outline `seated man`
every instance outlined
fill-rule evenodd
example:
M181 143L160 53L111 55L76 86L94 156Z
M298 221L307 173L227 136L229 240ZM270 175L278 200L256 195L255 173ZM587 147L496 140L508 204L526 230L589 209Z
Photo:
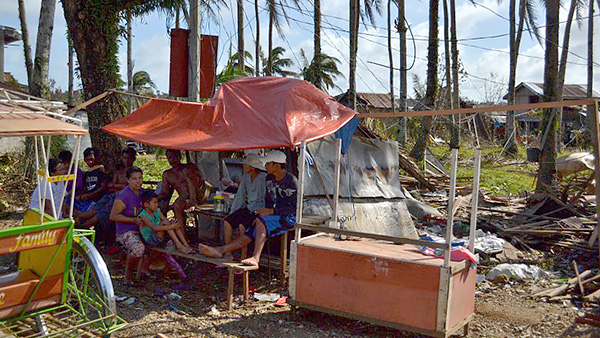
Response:
M295 218L297 193L296 180L294 176L285 170L286 156L282 151L272 151L263 159L268 175L266 179L266 189L265 208L259 209L256 213L256 217L251 226L242 234L232 242L219 247L211 247L203 244L199 244L199 251L206 256L215 257L221 257L225 254L248 245L253 239L255 243L252 257L242 260L244 265L258 266L260 258L266 239L278 234L280 231L290 229L295 225Z
M232 239L233 227L239 227L240 233L244 233L245 229L251 226L254 221L257 212L265 207L266 175L263 171L265 168L258 155L254 154L248 154L243 163L243 169L244 173L241 178L239 186L231 207L231 212L224 221L224 239L226 244L231 242Z
M181 163L181 154L179 150L173 150L169 149L166 153L167 159L172 168L167 170L163 174L163 179L159 194L159 199L167 202L167 206L173 189L180 195L173 204L173 208L176 219L182 227L185 226L185 210L191 206L195 206L204 201L200 197L205 182L202 177L198 168L193 164L185 164Z
M65 181L59 181L53 182L50 180L41 180L32 193L30 201L29 209L42 211L54 218L54 210L59 219L66 218L67 205L64 201L63 196ZM48 171L50 176L65 175L68 169L68 165L52 157L48 162Z

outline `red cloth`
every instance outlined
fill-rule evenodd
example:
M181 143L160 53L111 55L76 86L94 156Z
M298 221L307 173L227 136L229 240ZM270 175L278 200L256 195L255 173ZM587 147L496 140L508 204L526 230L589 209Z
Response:
M210 102L198 103L160 99L151 99L131 114L104 127L105 131L130 140L164 148L195 151L227 151L257 148L297 147L302 141L312 141L333 133L355 116L355 112L339 103L325 93L306 81L291 78L275 77L248 77L233 80L223 84Z

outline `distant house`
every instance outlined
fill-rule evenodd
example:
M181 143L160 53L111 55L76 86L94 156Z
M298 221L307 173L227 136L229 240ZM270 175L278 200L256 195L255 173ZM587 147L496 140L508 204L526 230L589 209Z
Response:
M515 104L528 104L542 102L544 87L544 83L522 82L515 88ZM564 107L562 122L567 125L570 125L574 128L578 129L585 124L585 111L578 107ZM570 100L587 99L587 93L586 85L574 84L565 84L563 88L563 100ZM524 125L528 123L530 128L538 128L541 117L524 110L516 112L516 118L519 123ZM600 94L594 90L593 98L600 98ZM507 99L507 94L502 98Z
M390 112L394 111L392 108L391 98L389 93L357 93L357 106L356 111L360 113L369 113ZM347 106L348 106L349 98L348 91L335 97L337 101ZM396 112L398 111L400 106L399 99L396 97L394 104ZM410 111L415 103L413 99L408 99L407 103Z

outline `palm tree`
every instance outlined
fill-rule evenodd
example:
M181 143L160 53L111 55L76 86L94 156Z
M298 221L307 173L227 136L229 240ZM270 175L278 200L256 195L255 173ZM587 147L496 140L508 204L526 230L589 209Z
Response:
M238 23L237 21L238 29L238 66L240 70L244 70L245 53L244 52L244 13L243 0L237 0L237 9Z
M320 0L314 0L314 55L313 59L314 69L312 81L308 80L315 85L318 89L323 89L323 82L321 76L321 15ZM306 61L303 50L300 50L305 60ZM337 72L337 65L336 70Z
M240 53L238 52L232 54L230 49L230 54L226 68L234 68L238 69L240 74L246 74L243 76L249 76L255 73L255 70L252 66L246 65L245 61L242 68L240 65L239 62L240 59L245 60L253 61L253 58L249 51L244 51L243 58L240 58Z
M277 29L278 36L283 37L283 31L280 19L282 15L287 22L288 16L285 10L285 6L287 6L287 0L267 0L267 8L269 16L268 44L268 52L267 63L264 74L268 76L275 74L274 66L271 62L274 60L273 39L273 28ZM299 7L299 0L293 0L294 4Z
M593 98L593 38L594 24L593 26L594 18L594 0L589 0L588 15L588 48L587 71L587 98ZM586 140L592 140L592 135L596 136L595 135L596 113L594 105L588 105L587 108L587 112L586 125L587 135ZM598 2L600 5L600 0Z
M359 23L362 18L363 23L367 18L370 23L374 25L375 21L375 12L379 14L381 13L381 0L364 0L364 11L361 11L361 4L360 0L350 0L350 16L349 23L350 41L349 45L350 49L349 66L349 96L350 106L352 109L356 109L356 63L358 47L358 39Z
M395 105L394 84L394 76L393 61L392 38L391 40L392 34L392 23L391 8L392 0L388 0L387 7L387 30L388 54L390 77L389 79L390 83L390 96L392 111L395 112L396 104Z
M260 53L260 28L259 11L258 0L255 0L254 3L255 12L256 28L256 34L255 55L256 55L255 62L255 75L259 77L260 68L260 64L261 58L259 57Z
M132 79L132 83L131 87L133 93L140 95L147 96L154 96L157 87L151 79L150 75L145 71L138 71L133 74Z
M405 18L405 0L397 0L398 8L398 14L397 25L400 37L400 98L400 107L402 110L406 110L407 92L407 75L406 36L407 28ZM404 145L406 142L406 133L407 117L399 118L398 123L398 130L397 141Z
M507 100L509 105L515 104L516 73L518 56L523 31L524 23L527 23L530 29L539 40L539 36L536 21L536 13L530 0L520 0L518 15L519 20L517 29L515 31L516 21L516 0L510 0L509 7L509 39L510 59L509 78ZM506 150L507 154L517 154L514 111L508 111L507 116L505 138Z
M335 77L343 76L336 65L340 63L340 60L323 53L320 54L320 61L318 67L315 57L310 63L308 60L303 49L301 49L301 55L303 63L303 67L299 75L301 75L303 79L316 85L317 78L325 89L339 88L334 82Z
M24 0L18 0L18 6L22 37L24 52L24 56L28 82L28 86L31 87L31 81L33 70L33 62L31 52L31 46L29 40L29 35L27 22L26 17L26 11L25 7Z
M41 0L40 17L36 42L36 49L32 75L29 90L31 95L39 97L49 98L48 80L50 49L55 12L56 0Z
M544 101L555 101L559 98L558 85L558 69L559 15L560 0L546 0L546 32L545 37L546 41L545 56L544 81ZM555 189L555 180L556 170L555 166L556 154L556 136L557 122L555 109L544 109L542 124L542 133L543 137L541 143L542 150L540 156L540 161L536 191L542 191L548 188Z
M263 64L266 64L265 68L263 68L263 73L268 76L272 75L289 76L296 76L298 75L294 72L284 69L284 67L290 67L294 65L293 61L288 58L284 58L283 55L286 51L283 47L279 46L274 48L271 52L270 59L263 59ZM269 72L269 64L271 68Z
M426 91L425 96L421 102L425 109L430 110L434 109L436 93L438 84L437 72L438 62L438 47L439 43L438 38L438 24L439 0L430 0L429 11L429 29L428 46L427 69ZM414 146L410 153L411 156L418 161L422 161L426 149L432 123L432 116L424 116L421 120L421 124L420 133Z

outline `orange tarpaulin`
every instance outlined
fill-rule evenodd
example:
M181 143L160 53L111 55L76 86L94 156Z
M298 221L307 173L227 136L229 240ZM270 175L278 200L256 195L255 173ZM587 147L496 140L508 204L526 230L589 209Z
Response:
M261 77L259 78L242 78L223 83L210 102L198 103L159 99L152 99L128 116L120 119L104 127L104 131L138 142L164 148L195 151L218 151L260 148L293 147L304 141L312 141L335 132L357 114L308 82L298 79L275 77Z

